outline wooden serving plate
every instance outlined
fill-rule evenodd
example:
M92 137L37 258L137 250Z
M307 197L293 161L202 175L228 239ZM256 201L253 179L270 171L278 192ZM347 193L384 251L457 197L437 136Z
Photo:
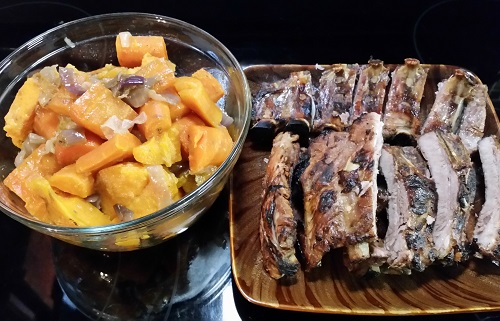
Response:
M263 306L287 310L342 314L377 315L416 315L446 313L456 313L500 310L500 268L486 260L474 259L465 264L451 267L432 266L422 273L414 272L411 276L395 275L382 275L359 278L349 273L342 263L340 251L336 250L326 255L323 260L322 266L309 273L300 270L295 280L275 280L269 277L263 269L258 228L259 224L262 188L261 184L270 150L259 150L249 139L245 144L240 158L234 169L231 180L230 207L230 233L232 268L236 285L244 297L251 302ZM314 66L292 65L259 65L246 68L245 72L252 88L256 88L260 82L266 82L286 78L293 71L310 69L315 82L321 73ZM444 65L428 65L429 71L422 106L426 111L432 106L437 88L437 83L451 75L457 67ZM499 133L499 122L492 103L488 99L486 131L487 135ZM397 65L387 65L392 71ZM474 74L470 75L480 81Z

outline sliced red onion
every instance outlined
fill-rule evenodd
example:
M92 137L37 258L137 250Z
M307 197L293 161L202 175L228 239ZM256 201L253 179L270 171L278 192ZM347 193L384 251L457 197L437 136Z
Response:
M99 209L101 209L101 199L99 195L97 194L93 194L84 199L94 206Z
M164 96L157 93L156 92L155 90L149 89L148 92L148 97L156 101L159 101L168 102Z
M152 184L153 188L158 199L159 208L165 207L173 203L173 199L169 189L168 183L165 175L171 174L166 172L161 165L154 165L152 166L147 166L147 170L149 174L150 178L150 184Z
M147 119L147 115L142 111L139 115L132 120L125 119L121 120L115 115L112 116L101 125L101 128L103 132L105 137L109 140L116 134L122 134L126 133L136 124L143 124Z
M53 66L48 66L41 69L40 72L40 76L47 82L56 86L59 86L60 82L60 76L57 71L57 66L55 65L51 65Z
M152 88L158 81L157 77L153 76L155 77L149 77L145 79L145 81L144 85L149 88Z
M130 32L121 32L117 35L119 36L121 46L125 48L130 46L130 40L132 36Z
M222 116L221 125L228 127L234 122L234 119L225 113L225 111L222 112Z
M134 212L126 207L120 204L115 204L113 207L115 212L117 215L120 221L124 222L133 220L134 218Z
M123 99L126 103L135 108L141 107L143 105L149 100L149 89L143 86L140 86L135 88L131 89L127 96Z
M162 93L161 95L165 100L168 103L172 105L178 105L181 101L180 96L175 93L171 92L164 92L166 93Z
M84 133L74 129L65 129L60 131L58 139L59 142L66 146L70 146L75 144L84 143L86 142L86 138L84 134Z
M78 95L82 95L86 90L82 85L78 84L73 70L69 68L60 67L59 72L60 78L65 88L72 93Z
M120 84L120 88L123 88L132 86L143 85L146 83L146 79L144 77L136 75L130 75L132 76L120 77L119 82Z
M21 148L20 152L17 155L14 161L14 164L16 167L21 164L23 160L27 157L41 144L46 142L45 138L34 133L29 133L27 137L24 141Z

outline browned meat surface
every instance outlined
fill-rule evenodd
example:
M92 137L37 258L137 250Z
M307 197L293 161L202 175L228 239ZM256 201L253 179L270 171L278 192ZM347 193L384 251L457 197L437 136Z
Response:
M358 65L336 64L322 73L319 84L313 129L318 131L324 128L333 128L338 130L342 130L349 125L349 120L353 102L353 93L358 69Z
M355 93L353 105L353 110L351 116L351 122L359 117L364 113L375 112L379 114L382 114L386 88L389 81L389 70L384 65L382 61L373 59L368 62L368 64L361 67L359 78Z
M491 136L482 139L478 144L478 148L484 172L485 189L485 201L479 214L474 232L474 237L478 246L480 253L490 258L498 264L500 260L500 168L500 144L496 136Z
M436 214L436 203L437 197L434 182L426 176L427 168L425 162L417 149L413 147L399 147L385 145L380 160L380 166L387 183L390 195L388 209L388 227L384 241L384 246L388 254L387 263L389 269L394 272L409 274L411 269L422 271L434 261L436 254L433 248L432 232Z
M469 153L477 151L478 147L478 143L484 134L484 130L486 117L486 104L488 97L488 89L486 85L478 84L473 87L468 98L463 114L461 123L459 128L458 133Z
M472 163L468 152L458 136L450 133L430 132L418 138L418 146L428 163L432 178L435 183L438 197L436 218L432 235L438 259L446 264L467 259L469 243L466 236L465 229L469 218L474 191L471 187L470 181L472 170Z
M384 138L390 138L400 134L405 134L412 137L416 137L420 132L420 105L426 81L428 69L422 67L417 59L407 58L404 65L398 66L392 74L392 81L388 96L384 114Z
M312 141L308 151L310 156L309 163L300 178L304 193L304 223L305 233L302 244L302 249L309 269L318 265L321 261L323 255L331 249L346 246L357 246L353 253L366 252L367 245L360 244L376 238L375 214L377 205L377 189L376 178L380 151L382 144L382 125L379 114L369 112L353 123L348 132L340 132L326 131Z
M354 122L349 131L351 140L363 144L361 148L354 156L350 163L354 165L347 166L344 170L340 172L340 182L343 187L343 196L346 200L345 205L349 209L345 219L348 225L351 229L351 234L357 238L348 240L347 245L347 256L350 262L356 262L363 261L370 257L369 242L375 239L377 235L376 224L377 200L378 191L377 178L380 157L383 143L382 132L383 124L381 121L381 116L374 112L363 115ZM357 181L343 180L344 177L352 177L354 172L357 176ZM357 186L352 187L355 183Z
M436 98L427 118L422 128L422 134L437 130L447 132L456 133L458 128L464 107L464 99L468 96L471 89L471 86L463 70L457 69L454 74L448 79L438 84L438 90L436 94Z
M357 144L349 140L349 134L345 132L324 131L318 137L311 141L308 151L310 157L308 164L300 178L304 195L304 235L301 244L308 270L319 265L324 254L334 247L342 246L345 239L345 230L343 216L344 209L338 202L338 197L341 190L338 181L338 173L340 169L344 168L358 148Z
M293 276L298 270L300 265L295 255L295 245L297 237L296 229L297 225L291 205L291 196L290 183L291 175L293 168L299 159L300 146L297 142L298 136L285 132L277 135L273 142L273 145L263 181L264 195L261 209L260 228L260 232L261 250L263 258L263 264L265 269L271 277L278 279L284 276Z
M311 126L311 119L313 104L311 76L310 71L299 71L290 73L289 78L270 83L262 84L261 88L254 96L253 100L252 119L256 122L270 122L279 125L285 125L292 120L302 121L307 126Z

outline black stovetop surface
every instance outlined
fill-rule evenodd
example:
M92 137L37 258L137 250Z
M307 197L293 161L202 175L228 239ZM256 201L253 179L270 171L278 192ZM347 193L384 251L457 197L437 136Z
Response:
M490 89L490 95L495 105L500 108L500 50L498 34L500 30L500 1L344 1L327 4L320 1L200 1L188 0L119 2L115 1L12 1L0 1L0 58L4 58L14 49L36 35L63 22L96 14L123 11L150 12L181 19L204 29L223 42L243 65L266 63L284 64L288 63L303 64L361 63L374 56L388 63L401 63L405 57L417 57L422 63L455 65L466 68L477 74ZM64 244L32 231L4 215L0 215L0 239L4 244L0 249L0 320L90 320L75 307L104 320L114 314L116 320L240 320L311 319L313 315L262 308L246 301L232 283L230 269L227 211L228 193L226 190L203 219L181 236L148 250L122 254L95 252ZM418 317L425 319L483 320L500 316L494 313ZM316 320L350 319L358 317L348 316L314 315Z

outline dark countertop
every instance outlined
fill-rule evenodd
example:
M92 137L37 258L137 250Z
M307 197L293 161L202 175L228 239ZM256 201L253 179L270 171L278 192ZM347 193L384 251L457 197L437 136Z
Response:
M243 65L266 63L328 64L340 62L361 63L373 56L389 63L401 63L405 57L415 57L426 63L442 63L464 67L477 74L490 89L490 95L496 106L500 108L500 73L500 44L498 40L500 1L347 1L326 5L318 1L191 1L139 1L129 4L106 1L64 1L0 1L0 54L1 58L32 37L63 22L95 14L120 11L135 11L155 13L174 17L191 23L206 30L225 44ZM32 231L4 215L0 215L0 237L4 245L0 250L0 320L88 320L74 305L95 316L106 317L101 311L120 316L117 320L131 319L138 320L297 320L313 318L311 314L281 311L257 306L245 300L231 281L227 215L228 193L227 189L207 214L185 233L159 246L147 250L121 254L90 251L58 242L48 237ZM454 315L418 317L424 319L485 320L498 314L463 314ZM315 320L350 319L383 319L349 316L316 315Z

